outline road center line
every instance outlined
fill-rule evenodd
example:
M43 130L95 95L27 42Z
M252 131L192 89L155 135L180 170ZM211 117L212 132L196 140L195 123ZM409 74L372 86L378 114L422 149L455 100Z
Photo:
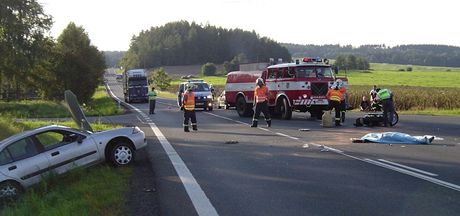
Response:
M380 161L386 163L403 168L417 172L419 172L419 173L431 176L437 176L439 175L429 172L425 171L415 168L404 165L397 163L389 161L382 159L377 159Z
M380 162L366 158L361 160L362 161L379 166L385 168L398 172L415 177L421 179L431 182L438 185L452 189L458 191L460 191L460 186L434 178L427 176L408 170L404 169L391 165Z
M219 216L216 210L192 174L179 155L159 129L153 122L148 124L156 136L170 160L185 188L187 193L193 204L199 216ZM119 102L126 104L129 107L137 112L142 115L143 113L142 111L130 104L123 102L116 96L113 93L108 85L106 86L111 96ZM147 115L146 119L147 121L151 120Z

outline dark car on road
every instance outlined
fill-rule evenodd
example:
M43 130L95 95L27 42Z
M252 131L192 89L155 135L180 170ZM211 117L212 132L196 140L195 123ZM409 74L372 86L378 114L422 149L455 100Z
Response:
M179 86L177 97L177 102L178 106L182 108L182 97L186 89L186 86L191 85L192 85L192 88L195 95L195 108L202 108L206 110L212 111L213 107L212 95L211 90L208 84L202 80L188 80L188 81L180 83Z

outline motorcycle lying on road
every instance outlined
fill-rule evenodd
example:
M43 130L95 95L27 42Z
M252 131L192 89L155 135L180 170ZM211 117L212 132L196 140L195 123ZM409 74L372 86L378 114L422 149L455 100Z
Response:
M363 125L370 126L382 126L384 122L383 111L382 105L379 103L374 102L371 106L370 108L370 112L366 113L363 117L358 118L354 124L356 126L365 126ZM395 126L399 121L399 117L398 113L394 110L392 120L390 123L390 117L388 114L388 121L390 125L391 126Z

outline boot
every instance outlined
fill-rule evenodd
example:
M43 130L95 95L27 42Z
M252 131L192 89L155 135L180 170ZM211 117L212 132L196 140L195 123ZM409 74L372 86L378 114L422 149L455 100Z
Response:
M184 126L184 132L190 132L189 129L189 127L188 126Z
M342 126L340 122L340 120L335 120L335 126Z
M197 131L197 125L192 125L192 129L195 131Z
M257 127L258 123L258 121L255 121L253 120L251 127Z
M267 120L267 126L270 127L271 127L271 120Z

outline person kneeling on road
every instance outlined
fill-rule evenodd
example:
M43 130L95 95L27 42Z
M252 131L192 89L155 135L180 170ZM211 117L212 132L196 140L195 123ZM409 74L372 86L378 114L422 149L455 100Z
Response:
M262 78L258 78L256 81L256 85L254 92L254 96L255 110L251 127L257 127L258 125L258 119L260 115L262 111L268 126L269 127L271 127L271 121L269 112L268 107L268 102L269 92L268 88L264 85Z
M341 104L342 92L341 92L337 83L338 82L335 82L328 91L326 95L329 101L329 110L332 110L334 107L335 113L335 125L337 126L341 126Z
M182 100L183 100L184 120L183 127L184 125L184 132L190 132L189 129L189 119L191 119L192 127L192 128L195 132L197 129L197 124L195 110L195 96L193 91L191 90L193 89L192 85L187 85L187 90L184 94Z

